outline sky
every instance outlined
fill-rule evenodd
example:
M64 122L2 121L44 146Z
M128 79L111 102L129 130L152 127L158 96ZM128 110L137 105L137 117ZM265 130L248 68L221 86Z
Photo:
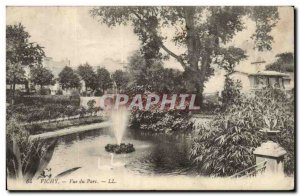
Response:
M72 66L77 66L82 63L88 62L94 66L105 66L111 71L121 68L127 61L128 56L138 49L140 43L131 26L119 26L112 29L100 23L89 15L89 11L92 7L7 7L7 11L6 24L15 24L20 22L24 25L31 36L31 41L39 43L44 49L47 56L59 61L66 58L70 60ZM277 25L272 31L274 39L273 47L272 51L260 53L253 49L253 42L250 37L255 30L254 23L250 21L245 21L247 28L237 34L230 44L243 49L247 51L249 58L242 63L239 68L243 69L247 65L259 56L268 62L274 62L276 54L284 52L294 52L294 26L293 7L279 7L279 13L280 20ZM166 67L182 69L180 64L171 58L169 61L165 62ZM165 44L175 51L180 51L180 48L175 47L170 41Z

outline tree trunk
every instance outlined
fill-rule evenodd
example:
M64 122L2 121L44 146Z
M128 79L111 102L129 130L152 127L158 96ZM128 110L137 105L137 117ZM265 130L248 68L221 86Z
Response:
M25 86L26 92L28 95L30 91L29 86L29 82L27 81L25 81Z
M200 70L198 65L200 58L201 52L200 54L201 48L200 39L195 26L195 22L194 18L195 12L195 7L186 7L185 10L185 20L186 24L187 38L186 42L188 51L188 56L187 54L189 67L191 70L189 72L193 74L192 81L195 85L197 99L196 104L200 106L201 108L203 100L203 94L202 96L204 85L204 81L203 76L205 79L205 70L202 69L203 65L202 63L201 70Z
M16 88L15 75L13 78L12 91L12 95L11 104L14 105L15 101L15 86Z

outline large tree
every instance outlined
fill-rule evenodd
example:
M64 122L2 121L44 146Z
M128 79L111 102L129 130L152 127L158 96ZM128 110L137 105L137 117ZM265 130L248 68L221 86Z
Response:
M15 89L16 84L25 84L28 90L27 82L25 74L24 67L28 66L31 67L37 66L42 64L42 61L45 54L41 46L33 42L29 42L30 34L26 31L24 26L20 23L16 25L6 25L6 77L7 83L11 85L12 95L12 104L14 103Z
M113 84L112 81L109 71L106 68L102 67L103 68L98 68L97 71L97 79L99 88L101 89L103 94L104 94L107 89L112 87Z
M80 79L79 77L71 67L65 66L61 72L60 71L58 80L62 88L63 89L67 89L78 88L82 85L80 83Z
M271 30L276 24L279 17L277 7L268 7L264 6L256 7L243 7L239 6L233 7L224 6L220 7L200 7L178 6L176 7L105 7L93 8L90 12L92 16L111 27L118 25L123 25L132 24L135 34L137 34L142 44L142 51L146 59L157 58L163 58L165 54L174 58L181 64L194 86L194 90L197 94L201 104L205 82L213 73L212 65L215 59L223 58L224 52L228 53L228 43L233 39L237 32L241 31L246 28L244 19L252 19L256 25L256 29L252 37L255 42L255 47L259 50L270 50L273 39L270 35ZM165 45L166 40L171 40L174 44L183 48L185 52L177 54ZM168 35L163 34L163 29L167 29Z
M268 64L266 67L267 70L270 70L282 72L294 72L294 54L291 52L284 52L286 53L281 53L276 55L277 59L274 63Z
M38 67L33 67L30 72L30 80L36 85L40 85L41 89L46 85L52 85L54 82L53 77L54 79L54 76L50 70L46 69L47 68L40 66L36 66Z
M87 63L86 63L82 65L79 65L78 70L77 68L77 72L81 77L82 79L85 83L85 90L87 91L89 87L92 91L94 91L96 90L98 86L97 82L97 78L96 74L91 66Z

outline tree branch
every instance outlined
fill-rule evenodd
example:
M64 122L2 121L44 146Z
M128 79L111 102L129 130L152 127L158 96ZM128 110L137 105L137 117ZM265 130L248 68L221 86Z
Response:
M183 58L177 55L171 51L161 42L159 42L160 45L162 49L166 51L169 55L176 59L182 66L184 69L187 67L183 60Z
M153 35L151 36L154 36L158 43L164 51L165 51L171 56L177 60L182 66L185 69L187 66L184 62L182 57L181 57L168 49L163 43L161 39L152 31L150 30L151 31L147 31ZM147 29L147 26L146 26L144 21L142 19L136 12L132 11L132 12L137 18L146 29Z

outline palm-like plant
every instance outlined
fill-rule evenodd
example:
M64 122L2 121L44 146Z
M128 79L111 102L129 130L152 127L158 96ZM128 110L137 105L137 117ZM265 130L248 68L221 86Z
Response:
M41 140L33 141L29 140L29 133L13 118L8 121L7 128L7 154L6 158L7 164L7 173L8 177L13 178L18 180L22 180L27 181L39 176L46 168L52 157L57 143L57 139L45 140ZM64 176L80 168L81 167L77 167L63 172L58 175L58 177Z

